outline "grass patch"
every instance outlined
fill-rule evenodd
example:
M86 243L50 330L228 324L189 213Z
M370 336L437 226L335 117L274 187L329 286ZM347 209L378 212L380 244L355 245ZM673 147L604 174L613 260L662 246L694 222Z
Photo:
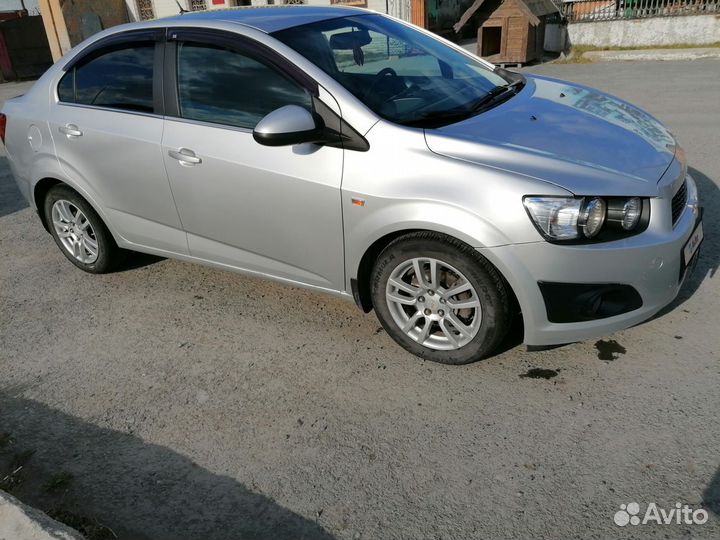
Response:
M74 476L70 473L65 471L53 474L48 481L43 485L43 489L47 492L57 492L66 489L70 484Z
M22 474L22 470L7 475L0 478L0 490L10 493L19 486L24 483L25 479L25 475Z
M26 450L14 454L8 463L9 469L6 475L5 471L0 471L0 490L11 492L17 487L23 483L26 477L24 467L34 454L34 450ZM12 444L12 441L7 434L2 434L7 436L5 439L4 445Z
M564 57L553 61L552 64L589 64L594 63L592 59L582 56L582 54L575 54L572 52Z

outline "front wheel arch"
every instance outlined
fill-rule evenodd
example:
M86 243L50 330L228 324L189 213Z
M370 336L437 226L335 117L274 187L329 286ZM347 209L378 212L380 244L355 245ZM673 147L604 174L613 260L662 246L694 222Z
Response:
M401 237L417 233L427 233L444 237L451 243L458 243L470 247L467 243L453 236L428 229L406 229L387 234L377 240L367 248L360 261L355 279L353 281L353 295L357 305L366 313L373 311L373 304L371 290L372 271L379 255L390 243ZM515 309L519 306L515 292L510 284L501 271L494 265L488 261L503 279L509 292Z
M372 270L379 255L385 248L389 244L396 239L406 235L418 232L431 232L420 229L406 229L387 234L378 239L367 248L360 261L355 278L351 280L353 285L353 295L356 303L366 314L373 310L373 304L371 294L371 286Z
M515 306L512 291L504 278L491 262L470 245L447 235L428 231L422 231L398 237L386 247L377 259L372 273L371 292L378 318L384 329L398 344L409 352L426 360L455 365L476 361L496 353L513 322ZM391 282L394 292L389 293Z

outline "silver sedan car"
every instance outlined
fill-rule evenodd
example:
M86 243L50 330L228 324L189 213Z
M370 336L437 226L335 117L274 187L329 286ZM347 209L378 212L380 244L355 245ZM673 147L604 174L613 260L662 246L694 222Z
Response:
M600 336L644 321L673 300L696 258L703 235L696 185L687 172L685 156L672 134L653 117L624 101L580 85L503 70L426 31L384 15L354 8L285 7L208 12L111 28L77 46L45 74L26 95L6 102L0 124L16 182L65 256L78 268L92 273L111 272L133 250L244 272L353 299L366 312L374 309L387 332L405 349L423 358L450 364L468 363L494 353L518 312L523 315L525 344L536 346L564 343Z

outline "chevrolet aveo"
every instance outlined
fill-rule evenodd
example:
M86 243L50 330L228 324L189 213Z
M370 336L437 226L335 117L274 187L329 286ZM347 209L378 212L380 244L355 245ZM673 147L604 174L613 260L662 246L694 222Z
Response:
M354 299L364 311L375 310L385 330L405 349L425 359L460 365L493 353L518 310L523 314L525 343L532 346L565 343L599 336L645 321L675 297L702 241L701 209L685 157L672 134L653 117L626 102L584 86L503 70L424 30L383 15L354 8L286 7L208 12L111 28L82 43L51 68L26 95L6 102L0 122L14 177L64 255L76 266L91 273L109 272L129 249L245 272Z

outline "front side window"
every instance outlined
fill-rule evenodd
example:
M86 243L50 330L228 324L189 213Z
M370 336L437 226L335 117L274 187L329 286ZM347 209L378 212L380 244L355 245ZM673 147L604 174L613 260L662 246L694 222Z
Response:
M520 87L523 78L517 74L517 84L508 86L512 79L493 71L477 60L416 29L379 15L368 14L336 18L299 26L276 32L272 35L320 67L381 117L403 124L430 127L447 124L480 112L492 98L508 90L506 98Z
M153 72L155 43L137 43L103 52L77 65L64 76L58 87L58 98L63 102L111 108L122 110L152 113L154 109L153 102Z
M200 43L187 42L178 44L177 57L179 112L182 118L252 129L266 115L276 109L289 104L295 104L311 110L311 97L307 91L272 68L250 57L222 47Z

